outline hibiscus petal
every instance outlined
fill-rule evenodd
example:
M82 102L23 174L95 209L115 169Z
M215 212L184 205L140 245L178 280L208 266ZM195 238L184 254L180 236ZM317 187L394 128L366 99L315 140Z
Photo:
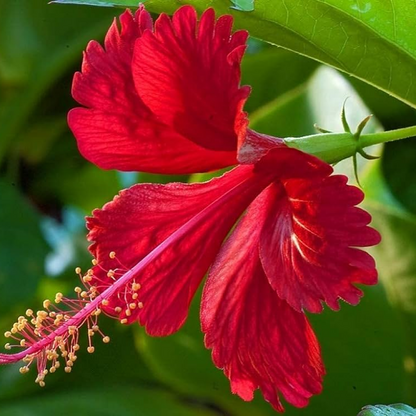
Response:
M124 310L117 316L130 322L137 320L153 335L167 335L177 330L185 320L190 302L198 286L218 252L224 238L247 206L272 180L270 176L254 173L253 167L241 166L218 178L206 183L191 184L181 184L177 183L165 185L143 184L134 186L121 192L113 201L105 205L103 209L94 211L94 217L88 219L89 239L95 243L89 248L99 263L94 270L96 278L94 282L100 292L112 284L112 279L104 271L114 267L114 260L109 259L109 253L114 250L121 268L125 271L131 269L153 250L161 253L134 276L136 283L140 283L139 300L144 305L143 309L135 309L127 314ZM120 303L115 296L104 311L112 315L117 315L115 309ZM119 294L123 304L136 301L125 291Z
M306 406L311 395L321 393L324 372L319 345L305 315L294 310L283 300L279 298L268 282L261 265L259 257L258 246L261 230L259 226L264 220L263 203L268 201L261 195L250 207L248 212L224 245L210 273L204 289L201 310L202 329L206 333L205 340L206 347L213 349L212 358L217 367L221 368L230 380L232 392L237 394L245 400L251 400L255 389L260 388L265 398L278 411L284 410L279 398L280 394L290 403L298 407Z
M195 10L189 6L179 8L171 20L163 13L155 23L155 33L147 32L136 42L133 60L133 72L136 88L142 100L160 120L202 147L218 151L237 151L237 132L233 131L236 119L242 130L246 128L240 121L243 106L250 92L250 87L240 87L240 64L245 48L247 32L241 31L231 34L232 16L222 16L215 22L214 9L207 9L198 23Z
M75 74L72 92L75 99L86 108L74 108L68 115L68 123L76 138L80 152L86 158L103 169L133 170L160 173L182 173L201 172L235 164L235 152L207 150L189 140L170 126L165 124L143 103L134 86L132 71L132 57L135 42L146 32L152 31L152 19L142 5L134 16L128 10L120 16L121 32L118 28L115 20L107 33L103 49L97 42L90 42L85 53L81 72ZM167 89L162 85L162 91Z
M311 312L320 312L325 301L334 311L339 309L339 298L356 305L363 293L354 284L374 284L378 281L374 261L371 256L357 248L378 244L380 240L379 234L367 225L371 222L371 215L356 206L363 200L363 192L356 187L347 185L347 177L340 175L329 176L328 165L310 156L291 149L291 155L285 162L280 151L279 164L281 171L285 173L281 183L277 182L266 190L268 195L264 208L267 212L260 241L260 256L263 267L270 283L280 297L285 300L299 312L304 308ZM313 171L309 172L311 164L315 165Z

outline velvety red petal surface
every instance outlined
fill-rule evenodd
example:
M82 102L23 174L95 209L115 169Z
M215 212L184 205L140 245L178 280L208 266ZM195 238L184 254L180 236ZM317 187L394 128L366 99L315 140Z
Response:
M152 21L149 14L141 6L134 16L128 10L120 16L121 31L114 20L105 38L104 48L95 41L90 42L85 53L81 71L75 74L72 92L74 97L84 108L74 108L68 115L68 123L76 138L81 155L104 169L115 169L127 171L143 171L161 173L186 173L207 171L235 164L236 156L234 151L214 151L206 149L193 142L193 136L186 137L169 125L143 103L137 92L133 81L132 68L133 49L136 42L144 33L152 31ZM162 85L158 80L157 85L165 95L170 92L171 85ZM144 59L144 63L151 66L153 60ZM136 84L140 89L140 81L136 76ZM140 57L136 54L136 60Z
M204 290L201 311L201 317L206 346L213 349L212 354L214 363L221 368L230 380L232 391L245 400L251 400L255 389L260 388L264 397L277 411L284 411L279 396L281 395L290 403L299 407L306 406L310 397L322 390L322 379L324 372L319 345L305 315L294 310L283 300L279 298L268 282L260 263L258 247L261 230L259 226L264 220L263 204L267 202L268 195L261 195L250 207L248 212L227 241L209 274Z
M185 320L190 302L198 286L218 252L223 240L236 221L249 204L272 180L267 175L254 173L251 166L240 166L221 177L206 183L190 184L181 184L177 183L165 185L142 184L123 191L111 202L105 205L102 210L95 210L92 218L88 218L89 239L94 242L90 248L99 265L95 267L96 281L94 281L100 291L113 283L104 270L114 269L114 260L109 260L109 253L114 250L123 270L130 269L153 250L159 250L160 254L135 277L136 282L141 284L138 300L144 303L143 309L135 309L130 316L126 315L124 309L120 315L113 312L116 307L133 301L130 294L120 293L118 298L111 299L106 312L132 322L137 319L153 335L167 335L177 330Z
M183 6L174 14L172 20L163 13L155 23L155 33L147 32L137 41L133 58L133 74L137 91L143 101L159 119L189 139L207 149L226 151L236 151L237 143L236 123L244 130L245 126L240 119L245 117L242 108L250 92L249 86L240 88L240 62L244 52L248 32L240 31L232 34L232 16L221 16L216 22L213 9L206 10L198 23L195 10L189 6Z
M260 256L263 267L269 281L279 296L300 312L304 308L311 312L321 312L323 301L334 310L339 309L339 298L356 305L363 293L354 284L374 284L378 281L374 261L371 256L358 248L379 244L380 235L368 226L372 217L366 212L355 206L361 202L364 195L358 187L347 185L347 177L339 175L328 176L332 170L328 165L313 157L291 149L292 155L284 161L280 160L283 150L279 151L281 175L281 183L276 182L266 190L267 196L263 209L267 213L260 240Z

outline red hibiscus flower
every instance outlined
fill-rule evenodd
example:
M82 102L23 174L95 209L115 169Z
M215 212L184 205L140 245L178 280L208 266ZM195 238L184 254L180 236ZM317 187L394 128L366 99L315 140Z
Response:
M185 321L191 300L207 272L201 307L201 320L206 346L212 350L213 361L230 380L231 390L245 400L252 400L254 390L259 389L276 410L284 411L279 397L298 407L307 405L309 398L321 391L324 372L319 345L304 311L321 312L323 303L337 311L340 298L353 305L358 303L362 294L355 284L376 284L377 276L373 259L359 248L379 243L379 234L369 226L371 216L356 206L363 200L363 194L358 188L347 185L347 177L332 174L331 166L315 157L287 147L282 141L250 130L243 107L250 91L250 87L240 87L240 63L246 46L247 32L231 32L232 16L222 16L216 20L212 9L207 9L198 22L195 10L188 6L181 7L171 19L163 13L154 24L142 5L134 16L128 11L120 16L121 30L115 21L107 33L103 49L96 41L88 44L81 71L74 76L73 97L84 107L71 110L68 119L81 153L89 160L104 169L133 170L162 173L186 173L208 171L233 165L239 165L222 176L205 183L156 185L140 184L125 190L87 220L94 267L81 277L86 289L76 288L77 299L71 300L58 293L56 301L67 305L63 312L47 300L41 313L26 312L6 335L19 341L25 350L12 355L0 354L0 364L25 359L24 373L33 361L37 361L39 383L43 385L49 359L52 372L59 366L59 356L64 358L66 371L70 371L78 349L78 327L87 321L89 333L100 332L96 319L101 311L126 323L140 322L150 335L163 336L177 331Z

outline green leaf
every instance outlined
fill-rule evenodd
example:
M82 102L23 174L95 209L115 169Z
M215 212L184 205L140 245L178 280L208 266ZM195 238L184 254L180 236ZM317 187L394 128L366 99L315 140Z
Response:
M164 391L152 390L125 385L114 386L98 389L93 386L87 389L79 390L69 390L58 393L41 394L12 402L1 404L1 416L51 416L55 415L66 416L158 416L162 415L177 416L215 416L213 412L197 404L187 403Z
M109 1L105 0L53 0L55 1L51 1L51 3L62 4L69 4L86 5L90 6L111 7L125 7L127 3L123 0L113 0ZM147 0L142 0L141 3L143 3ZM135 4L134 7L137 7L137 4Z
M380 161L370 163L367 174L363 176L362 181L366 194L364 205L372 215L373 219L372 225L379 231L382 237L382 242L371 250L375 257L379 271L380 278L386 288L389 300L401 317L400 325L406 337L406 350L403 359L406 377L408 397L406 401L410 401L415 404L414 399L416 392L416 264L416 216L406 212L391 194L381 173Z
M30 298L36 289L39 280L43 273L44 261L49 249L42 235L39 224L41 218L35 211L11 184L0 181L0 193L1 197L0 212L1 236L0 243L0 311L4 312L12 306Z
M234 6L230 7L233 9L241 11L253 11L254 9L254 0L231 0Z
M387 145L382 162L382 171L387 183L395 198L410 212L416 216L416 172L415 167L416 141L414 140L401 140Z
M387 406L385 405L365 406L362 410L357 416L416 416L416 409L404 404L394 404Z
M235 18L235 28L248 29L252 36L291 50L329 65L365 81L394 96L411 106L416 107L416 84L414 77L416 70L416 42L413 19L408 17L416 15L416 3L405 0L397 0L370 2L353 2L349 0L314 0L303 2L296 0L256 0L255 10L250 13L231 11ZM214 7L218 14L231 13L225 0L192 0L178 3L171 0L149 0L146 4L149 11L172 13L181 4L191 4L201 12L209 6ZM120 0L117 5L129 7L138 7L134 0ZM61 3L68 3L74 0L60 0ZM115 2L102 0L106 4Z
M79 7L66 8L57 6L49 6L45 0L16 0L8 2L0 2L0 13L5 23L0 29L0 162L4 161L10 146L15 144L16 139L48 89L62 77L64 71L76 62L80 62L82 50L90 39L100 36L109 26L113 12L108 10L91 10L83 8L81 13ZM70 97L69 86L67 96Z

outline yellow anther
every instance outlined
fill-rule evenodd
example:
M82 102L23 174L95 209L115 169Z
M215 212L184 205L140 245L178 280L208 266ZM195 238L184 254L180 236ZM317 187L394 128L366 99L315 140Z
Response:
M29 367L28 366L24 366L20 368L19 371L21 374L25 374L29 371Z
M68 352L66 351L62 351L61 354L62 357L65 358L68 356Z
M73 361L72 360L68 360L67 362L66 360L66 365L70 367L74 366L73 365Z
M49 317L54 318L56 317L56 312L53 311L49 313Z
M92 269L88 269L87 274L87 275L92 276L94 275L94 271Z
M109 343L110 341L110 337L109 336L105 336L104 338L103 336L103 342L105 343Z
M72 370L72 368L68 366L66 366L64 370L65 370L66 373L70 373Z
M98 263L97 259L92 259L92 263L94 267L95 266L99 264Z
M31 309L27 309L25 314L27 315L25 316L31 317L33 314L33 310Z
M10 331L12 334L16 334L18 331L17 326L15 326L17 327L13 326Z
M78 275L81 274L81 268L80 267L76 267L75 269L75 273Z
M69 325L68 330L69 335L74 335L76 333L77 329L77 327L75 326L70 326Z
M45 383L42 379L40 382L39 380L39 385L40 387L44 387L45 385Z
M80 345L78 344L74 344L73 349L72 347L73 351L78 351L80 349Z
M123 320L122 318L120 322L122 323L120 324L127 324L128 320L125 318Z
M43 301L43 306L45 309L49 308L50 304L51 306L51 301L48 299L47 299Z
M126 316L130 317L132 313L130 309L126 309L125 314Z
M117 307L114 309L116 313L121 313L122 309L121 307Z
M22 360L23 362L30 363L33 359L33 357L28 355L26 355Z
M57 303L57 304L61 302L62 301L63 295L62 293L58 292L55 296L55 303Z
M90 337L94 335L94 331L91 329L89 329L88 332L88 336L90 336Z
M96 332L99 330L99 326L98 325L94 325L93 327L92 325L92 329L95 333Z
M116 253L113 251L112 250L109 254L110 259L114 259L116 257Z
M36 314L38 318L45 319L48 315L49 314L45 311L41 310L38 310Z
M88 298L89 295L88 294L86 291L82 291L80 295L81 295L82 298Z
M102 302L103 307L104 306L107 306L109 303L110 302L106 299L105 298Z
M132 298L134 300L136 300L138 297L139 296L138 293L133 293Z
M138 283L133 283L132 286L133 291L136 291L140 289L141 287L142 286Z
M96 349L92 346L89 346L87 349L88 353L93 353L95 350Z
M6 331L4 334L4 337L8 338L9 337L12 335L10 331Z
M46 369L44 369L42 373L44 376L48 374L48 370Z
M54 365L54 366L56 369L60 367L60 363L58 360Z
M113 270L109 270L107 273L107 277L112 278L114 277L115 272Z
M21 339L20 342L20 346L25 347L26 345L26 340L25 339Z
M6 343L4 347L6 350L11 350L12 347L11 347L10 343Z
M55 366L51 366L53 367L50 367L49 371L50 373L54 373L56 371L56 367Z
M37 378L35 379L35 383L39 383L39 382L43 381L45 376L42 374L38 374Z
M143 304L142 302L138 302L137 305L139 309L142 309L144 305Z
M137 305L134 303L130 303L129 306L130 309L135 309Z
M75 287L74 290L74 292L78 294L82 292L82 289L79 287Z
M83 277L83 281L84 283L88 283L88 282L92 281L92 277L90 275L86 275L84 276Z
M102 311L100 310L102 309L97 309L94 313L95 317L96 316L100 315Z

